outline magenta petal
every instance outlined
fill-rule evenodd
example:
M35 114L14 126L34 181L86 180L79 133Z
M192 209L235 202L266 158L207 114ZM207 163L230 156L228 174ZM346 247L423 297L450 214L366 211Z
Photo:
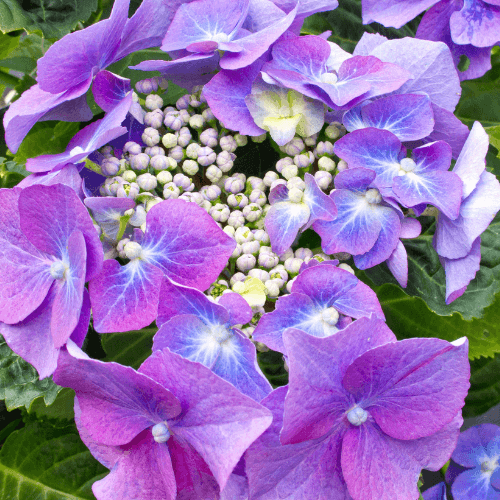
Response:
M403 244L399 241L396 247L393 252L390 256L386 261L389 269L399 284L402 288L406 288L408 280L408 262L407 253Z
M290 377L289 391L285 403L284 424L280 439L283 444L296 443L323 436L333 427L349 405L349 395L342 385L342 379L349 366L356 358L372 348L397 341L395 337L382 320L362 318L354 322L334 335L326 338L315 338L295 329L287 330L284 335L284 343L287 351Z
M481 239L479 236L473 243L470 251L465 257L454 259L440 258L445 271L446 279L446 303L449 304L455 300L463 294L469 284L474 278L480 267L481 255Z
M147 260L161 269L167 277L182 285L195 287L201 290L207 289L217 278L226 265L236 245L235 241L220 229L216 222L208 215L206 211L195 204L180 200L168 200L154 206L147 214L146 231L142 244Z
M399 28L436 3L439 0L387 0L383 2L376 0L364 0L362 6L363 24L369 24L373 22L377 22L387 27L392 27Z
M110 111L119 104L131 89L130 80L119 76L104 70L98 73L94 79L92 91L96 103L106 112Z
M350 317L355 318L370 317L372 314L376 319L386 320L378 299L374 291L367 285L360 281L358 281L357 285L335 301L334 306L339 312ZM340 323L337 327L341 328Z
M279 433L282 426L284 401L287 387L281 387L272 392L262 403L273 412L273 424L249 449L245 455L246 470L249 480L250 498L258 500L273 500L277 499L300 500L336 498L344 500L348 495L339 462L337 458L340 452L341 436L336 432L325 439L309 441L291 445L281 445L279 438Z
M129 0L118 0L114 5L110 18L99 22L84 29L67 35L50 47L41 59L37 63L37 79L41 89L53 93L63 92L92 78L97 70L105 67L110 63L119 46L121 33L128 16Z
M451 35L454 42L458 44L471 44L477 47L490 47L500 41L500 6L494 6L486 4L480 0L465 0L462 9L458 12L452 12L450 21Z
M220 62L221 69L232 70L243 69L253 63L266 52L271 45L289 28L296 16L300 2L297 2L296 7L285 16L276 22L257 32L235 40L243 49L241 52L226 52Z
M80 230L75 230L70 236L67 242L67 252L63 257L63 262L66 261L68 266L64 280L55 280L55 296L52 308L51 331L55 347L59 348L64 345L77 325L80 317L82 305L85 280L86 260L86 252L85 241L83 235Z
M102 245L87 210L73 190L67 186L58 184L51 186L35 185L24 189L19 196L20 224L22 230L33 244L40 250L61 258L71 233L77 229L81 231L85 239L87 254L86 281L90 280L100 272L103 259L103 252Z
M375 348L361 356L349 366L343 379L343 386L360 401L359 405L365 408L385 433L397 439L408 440L428 436L437 431L451 421L464 404L464 400L469 386L470 369L467 356L468 344L466 339L458 346L440 339L421 338L404 340L400 342Z
M50 289L48 293L37 309L24 319L15 325L9 325L4 323L0 323L0 333L13 351L35 367L39 374L40 380L52 374L56 368L58 359L59 349L54 346L50 329L51 315L52 306L55 294L54 289Z
M400 237L404 239L410 239L418 237L421 233L421 225L419 221L410 217L405 217L401 222L401 232Z
M48 255L38 250L21 231L18 204L18 199L22 190L18 188L0 190L0 263L2 271L0 275L0 321L13 324L23 320L42 304L54 279L50 274L51 259Z
M101 333L118 332L138 330L150 324L157 316L160 291L163 278L162 271L157 267L139 259L122 266L116 260L105 260L100 274L90 282L89 289L94 319L94 328Z
M91 80L79 86L58 94L51 94L40 89L39 85L34 85L23 93L20 98L8 107L4 117L5 141L12 153L16 153L22 141L29 131L37 121L52 120L61 120L75 122L91 120L93 114L87 104L85 94L90 86Z
M240 294L234 293L225 293L218 299L218 304L226 309L229 314L229 322L232 326L239 324L244 325L252 320L253 313L248 303Z
M463 182L463 191L462 198L465 199L472 193L478 183L481 176L485 169L486 163L485 159L488 151L489 143L489 138L481 123L476 121L473 126L454 167L453 172L459 176Z
M123 453L117 461L107 476L92 485L92 490L98 500L120 500L127 498L137 500L175 500L177 491L175 478L168 446L155 442L150 430L146 429L125 446L122 447Z
M54 381L60 385L74 389L81 409L81 422L93 440L99 443L113 446L127 444L144 430L156 424L175 417L181 413L181 406L178 399L168 390L147 376L137 372L132 368L114 363L106 363L88 358L80 351L81 358L74 357L64 348L60 353L57 370L54 374Z
M203 95L205 96L210 107L217 119L227 128L233 130L238 131L242 134L256 136L263 134L265 131L256 125L251 115L245 102L245 97L251 93L252 84L259 74L262 65L262 61L257 61L246 68L241 69L237 71L229 71L223 70L218 73L211 80L203 89Z
M86 288L84 288L83 293L83 297L79 320L75 328L71 334L70 338L77 346L81 348L88 332L91 314L91 308L90 297L88 292Z
M243 395L229 383L223 380L201 364L192 362L166 349L161 351L157 351L141 365L139 372L152 377L167 389L171 389L179 399L185 411L171 425L172 433L192 445L207 463L222 489L246 448L271 425L272 417L269 411L248 397Z

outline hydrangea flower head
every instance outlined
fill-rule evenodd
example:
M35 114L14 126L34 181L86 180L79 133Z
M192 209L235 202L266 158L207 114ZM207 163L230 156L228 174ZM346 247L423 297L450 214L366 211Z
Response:
M275 391L263 401L277 417L282 403L283 421L281 432L279 420L248 450L246 458L251 498L269 500L279 495L283 498L308 498L302 488L307 487L309 498L330 498L335 491L335 498L362 500L370 499L387 500L391 499L412 500L419 497L417 482L421 469L438 470L448 459L454 449L462 422L461 411L469 385L469 369L466 338L451 344L439 339L409 339L398 342L382 320L363 318L352 323L345 329L327 338L316 338L292 327L284 333L289 369L289 388L284 398L285 387Z
M296 328L302 330L315 337L326 337L334 334L349 324L352 318L369 317L372 313L376 318L384 319L383 313L375 293L366 285L348 271L336 267L332 261L327 261L309 268L300 273L292 285L291 294L277 299L275 310L262 316L253 334L253 338L274 350L285 353L285 347L283 343L283 333L289 328Z
M236 293L227 293L222 295L216 304L197 289L177 286L167 281L163 286L157 321L160 328L154 338L153 351L167 348L191 360L200 362L222 378L231 383L243 393L257 401L262 400L271 390L271 386L258 367L255 349L252 343L241 331L238 327L247 323L252 319L252 310L244 298Z
M106 363L88 358L77 346L68 345L74 357L66 350L61 352L58 369L54 375L55 383L75 389L75 418L81 437L96 458L111 470L109 475L93 484L93 492L99 500L116 500L127 498L142 500L174 500L180 497L192 500L215 497L225 484L244 451L271 424L271 416L267 410L199 363L192 362L166 349L155 353L142 364L138 371L115 363Z
M451 484L452 497L457 500L464 500L474 498L483 498L489 500L500 499L500 428L496 425L487 423L475 426L468 429L460 434L457 445L452 455L452 461L450 465L451 472L457 472ZM447 470L447 481L450 482L450 475Z
M1 259L0 331L11 348L18 354L36 367L41 378L50 375L56 367L59 350L74 333L76 342L83 343L90 315L90 306L84 284L95 277L101 270L103 257L102 247L89 215L76 193L69 187L62 184L49 186L37 185L0 191L0 216L2 244Z

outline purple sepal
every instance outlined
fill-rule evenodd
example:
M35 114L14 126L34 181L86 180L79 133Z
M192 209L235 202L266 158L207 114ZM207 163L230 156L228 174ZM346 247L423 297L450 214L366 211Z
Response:
M387 0L382 3L376 0L364 0L362 6L362 12L363 24L369 24L373 22L377 22L387 27L401 28L405 24L439 1L440 0Z
M462 9L458 12L452 12L450 20L451 36L454 42L458 44L471 44L477 47L491 47L500 41L500 5L496 3L490 2L486 3L480 0L475 1L471 0L465 0Z
M261 401L273 389L258 367L255 348L251 341L240 332L231 328L227 323L209 323L192 314L177 315L162 326L154 337L153 351L161 350L166 348L192 361L199 362L224 379L232 384L244 394L257 401Z
M446 483L442 482L426 490L422 494L423 500L447 500L446 493Z
M336 189L344 189L364 193L366 190L372 183L376 177L376 173L372 169L361 168L352 168L338 173L335 177L334 183Z
M218 304L224 307L229 312L229 323L232 325L237 325L239 324L244 325L250 322L253 316L252 310L248 303L240 294L228 292L230 293L225 293L218 299Z
M79 347L81 348L88 332L91 314L91 308L90 297L88 292L86 288L84 288L83 293L83 297L79 320L75 328L71 334L70 339L72 341Z
M161 293L156 322L159 327L163 326L166 322L178 315L194 315L207 323L225 323L230 319L223 306L215 303L208 299L206 295L194 288L179 285L166 278L164 278L161 288Z
M214 475L222 490L232 471L249 445L268 428L272 420L270 412L199 363L194 363L166 349L161 351L157 351L140 366L139 372L155 380L168 390L171 390L180 401L184 411L171 425L173 435L181 441L187 441L202 457Z
M61 169L55 172L41 173L34 173L24 178L16 187L24 188L33 185L38 184L50 186L56 184L63 184L72 188L82 201L85 198L82 185L83 181L76 166L72 164L67 164Z
M205 210L192 203L181 200L168 200L154 206L147 214L146 231L142 244L147 261L161 269L167 277L182 285L189 286L202 290L207 289L216 279L224 268L236 245L235 241L221 230Z
M417 38L443 42L447 44L451 51L456 66L458 67L461 55L465 55L470 61L469 67L464 71L458 71L460 80L474 79L483 76L491 67L491 47L482 48L476 47L470 44L458 44L454 42L451 36L450 19L452 13L461 10L464 1L458 0L446 0L439 2L426 12L418 27L416 35Z
M103 259L102 245L87 210L73 190L67 186L60 184L50 186L36 185L23 189L19 195L20 227L22 231L39 250L61 258L65 253L68 241L73 231L78 230L82 232L85 239L86 249L86 272L85 281L89 281L100 272Z
M481 253L481 239L479 236L473 243L470 250L465 257L454 259L440 258L442 264L445 271L446 279L446 304L449 304L461 296L465 291L468 285L474 278L480 267Z
M262 134L266 131L256 125L251 115L245 102L245 97L251 93L252 84L259 74L262 66L262 61L258 60L256 62L245 68L235 71L222 70L204 87L203 94L206 98L211 110L217 118L225 127L239 132L245 135L257 136Z
M434 104L448 111L453 112L459 100L461 93L460 83L450 51L444 43L416 39L407 37L402 39L389 40L376 46L370 54L385 62L390 62L408 70L414 76L396 91L397 94L409 94L421 92L425 92Z
M5 141L11 152L16 153L22 141L29 131L37 121L56 120L61 120L75 122L84 122L92 119L93 114L87 103L85 95L91 82L89 82L59 94L51 94L40 89L39 85L35 85L26 91L14 102L8 107L4 117Z
M308 206L310 213L310 217L305 229L309 228L317 220L331 220L335 218L337 214L337 209L332 199L323 192L318 186L314 177L307 172L304 177L306 187L304 191L304 196L303 201Z
M320 337L330 336L338 331L341 325L331 325L323 321L321 314L327 308L334 307L339 313L356 318L373 315L378 318L385 319L382 310L374 292L366 285L362 283L354 276L346 271L324 263L306 270L298 276L293 285L291 294L278 299L275 311L265 314L259 322L253 336L257 341L262 342L274 350L285 353L282 337L285 330L289 328L299 329L313 336Z
M105 260L100 274L90 282L89 289L93 313L95 330L101 333L120 332L138 330L148 325L156 319L163 274L161 270L153 264L137 259L122 267L116 260Z
M115 108L126 96L131 90L130 80L119 76L105 70L103 70L97 74L93 82L92 92L97 105L106 112L108 112Z
M273 422L271 426L247 451L245 455L246 468L249 481L250 497L257 500L272 500L278 498L304 500L311 498L323 499L333 495L337 498L342 499L348 498L347 488L343 479L339 461L331 459L340 453L340 441L338 431L327 437L295 444L281 445L279 437L280 431L283 424L283 414L287 387L279 387L263 400L262 404L273 412Z
M60 168L68 163L76 163L83 160L91 153L127 132L127 129L121 125L125 118L129 110L132 103L132 91L127 96L102 119L94 122L78 132L70 141L65 152L59 154L49 155L43 155L27 160L26 165L27 170L34 172L39 172L48 171Z
M290 26L294 20L297 14L300 2L297 2L294 8L288 14L278 21L257 32L235 40L236 43L241 46L243 50L239 52L226 52L219 63L222 69L229 70L235 70L242 69L253 63L259 58L265 54L269 48Z
M425 95L413 94L389 96L350 110L343 116L343 123L350 132L357 129L371 127L388 130L398 137L401 142L421 139L431 134L434 128L434 116L429 97Z

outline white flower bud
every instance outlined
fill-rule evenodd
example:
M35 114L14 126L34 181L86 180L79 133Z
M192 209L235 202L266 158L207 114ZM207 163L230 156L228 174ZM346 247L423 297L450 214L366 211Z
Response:
M162 137L162 144L166 147L164 148L170 149L178 145L178 138L176 134L168 133Z
M150 191L154 190L157 186L157 181L156 177L151 174L147 173L145 173L137 177L137 183L142 190L146 191Z
M239 244L237 244L231 256L232 259L236 259L240 257L242 254L242 246Z
M304 195L303 191L299 189L294 187L295 188L290 189L288 195L290 201L294 203L301 203Z
M165 423L158 423L160 424L155 424L152 428L152 433L154 441L161 444L161 443L165 443L169 440L170 436L170 433L168 427Z
M314 134L305 138L304 141L305 145L311 147L315 146L318 138L318 133L317 133L315 134Z
M253 231L254 239L258 241L260 241L259 242L261 246L269 245L270 243L270 239L268 234L265 230L261 229L258 229Z
M123 149L123 154L128 153L131 155L136 155L142 152L142 149L140 145L135 142L131 141L127 141L129 142L126 142Z
M247 145L248 144L248 140L247 136L239 134L235 134L234 137L235 140L238 147L242 147Z
M281 280L283 283L282 287L286 281L287 283L289 277L287 272L284 267L285 266L279 265L269 271L270 277L270 279Z
M222 150L225 151L232 153L236 150L238 146L233 136L229 135L220 138L219 143Z
M325 309L321 312L322 320L330 326L335 326L338 322L340 316L338 312L334 307L330 307Z
M348 164L344 160L340 160L337 165L337 168L338 172L341 172L348 169Z
M151 110L160 109L163 107L163 100L159 95L153 94L151 94L146 96L145 102L145 106L146 108Z
M240 272L237 272L232 276L230 280L230 284L233 289L234 285L239 282L243 282L247 277L246 275Z
M319 157L323 157L325 155L332 156L334 153L333 149L333 145L330 141L326 141L324 142L319 142L315 150L315 154L319 159Z
M255 203L262 207L266 204L267 200L267 198L264 192L260 190L256 189L257 190L254 190L250 193L249 200L251 203Z
M197 160L199 164L206 167L214 163L216 159L217 156L215 152L210 148L206 146L205 146L198 149L197 154L198 155Z
M251 203L243 208L243 215L246 219L246 220L250 222L254 222L261 218L262 213L262 209L261 206L255 203Z
M205 186L205 191L204 189L203 193L207 200L212 201L213 201L220 197L221 193L221 189L216 185L212 185L208 186Z
M268 171L265 175L263 181L265 185L269 187L274 181L278 180L279 176L276 172L272 171Z
M265 282L270 279L270 276L268 272L262 269L254 268L248 272L248 275L252 277L256 278L262 281L263 282Z
M212 111L208 108L204 110L203 109L202 115L207 123L212 122L216 120L215 116L214 116Z
M114 176L118 174L121 169L121 165L119 160L117 158L113 157L109 157L104 160L103 161L101 165L101 173L106 176Z
M190 176L193 176L197 174L199 170L199 166L197 162L193 160L184 160L184 161L182 165L182 169L184 173Z
M265 192L267 186L262 179L259 178L254 176L252 176L248 178L247 183L247 189L250 190L259 190L263 192Z
M231 226L225 226L223 229L224 232L229 236L233 238L235 237L235 228Z
M242 227L245 223L245 219L241 211L237 210L236 210L232 212L227 221L227 224L236 228Z
M279 296L280 292L281 284L278 280L268 280L264 282L266 290L265 291L267 296L271 298L275 298Z
M225 182L224 184L224 188L227 193L237 194L244 190L245 184L241 179L233 177L229 177Z
M304 169L302 168L307 168L310 164L310 157L306 154L299 154L301 155L296 155L293 160L295 165L299 168Z
M326 156L322 156L318 161L318 167L320 171L333 172L335 169L336 165L334 161L330 158Z
M143 153L141 153L130 157L130 165L132 169L137 170L143 170L147 168L149 164L150 160L150 158L147 154Z
M306 186L305 183L300 177L296 176L288 180L286 184L288 189L296 188L302 190L300 191L304 191Z
M351 266L347 265L349 264L342 263L340 264L339 264L338 268L345 270L354 275L355 273Z
M276 170L280 173L282 173L284 167L294 164L294 162L292 158L290 157L286 157L281 159L276 163Z
M251 230L247 227L245 226L241 226L243 227L238 227L235 231L235 239L237 243L242 244L246 242L249 242L254 240L254 235Z
M226 222L228 219L230 215L230 210L228 206L220 203L215 204L210 210L210 214L215 221L220 222Z
M284 146L284 149L287 155L294 156L300 154L305 148L304 142L303 142L301 138L297 137L294 137L291 141Z
M173 180L174 184L180 188L184 190L188 189L191 183L191 179L185 175L180 173L179 173L175 175L174 174Z
M236 267L241 271L245 272L255 267L256 263L256 259L254 255L250 254L243 254L237 259L236 263Z
M158 182L162 185L172 182L172 176L170 172L166 171L160 171L156 176Z
M288 165L283 168L283 169L281 173L284 178L288 180L298 175L298 167L295 165Z
M308 257L309 259L313 257L313 251L308 248L300 248L296 250L294 254L296 258L301 259L305 261Z
M138 81L135 85L137 92L144 94L149 94L158 90L158 84L156 80L157 79L152 78L150 79L146 79Z
M146 203L146 207L145 209L147 213L148 211L156 205L165 200L160 199L162 198L156 197L152 199L149 199Z
M244 208L247 204L248 206L248 200L247 196L241 193L237 194L232 194L228 196L227 201L228 205L233 208Z
M129 220L129 224L135 227L139 227L146 222L146 211L143 206L139 205L132 209L134 213L133 214ZM160 201L162 201L161 198Z
M229 172L233 167L235 158L236 158L236 155L227 151L223 151L217 155L217 157L216 162L218 167L225 173Z
M205 130L200 134L200 142L205 146L212 148L216 147L218 143L218 133L216 129L212 128L209 128Z
M294 282L297 278L298 277L294 277L294 278L287 282L286 286L286 290L290 293Z
M147 127L144 131L142 135L142 141L148 146L153 146L157 145L160 141L160 137L159 133L157 129L151 127Z
M130 241L124 245L123 250L124 255L129 259L132 260L139 258L142 256L142 248L140 244L136 242Z
M314 176L317 184L319 188L323 190L327 190L331 183L332 183L333 177L331 173L326 171L317 171Z
M338 139L341 135L341 130L337 124L339 122L332 122L325 130L325 134L328 138L333 140Z
M192 138L192 136L190 131L187 127L183 127L179 130L178 134L179 134L177 138L177 144L183 148L185 148L190 142Z
M272 252L261 252L259 255L258 261L259 265L260 266L266 269L271 269L275 267L278 263L279 260L277 255ZM269 248L267 247L261 247L261 251L264 248Z
M255 143L261 143L265 141L267 137L267 132L258 136L251 136L251 140Z
M252 254L256 256L258 255L260 247L260 243L257 241L248 241L250 242L246 242L241 245L242 249L242 253L247 254Z
M155 146L149 147L150 146L146 147L144 152L148 155L148 156L153 157L157 155L165 156L165 150L160 146Z
M201 114L195 114L189 118L189 123L190 127L197 130L202 129L205 124L205 120Z
M286 260L285 259L284 265L285 269L289 274L294 275L298 274L303 261L302 259L294 257L291 257Z
M172 181L164 185L163 193L163 197L165 200L170 199L177 199L180 195L180 191L179 187L174 184Z
M214 165L210 165L207 169L205 173L209 181L215 184L222 178L222 172L218 167Z
M157 110L146 113L144 117L144 124L149 127L151 127L155 129L159 129L162 127L163 123L163 114L161 110L157 108Z
M130 170L126 170L122 175L122 178L126 181L130 183L135 181L137 177L137 175L134 171Z

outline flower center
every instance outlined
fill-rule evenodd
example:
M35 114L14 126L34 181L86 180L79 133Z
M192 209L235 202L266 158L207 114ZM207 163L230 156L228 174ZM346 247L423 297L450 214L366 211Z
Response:
M380 204L382 200L382 197L379 192L378 189L370 189L365 192L366 201L370 204Z
M85 152L82 147L78 146L76 146L70 151L70 155L73 156L80 154Z
M163 422L153 426L152 430L152 434L154 439L157 443L164 443L168 441L171 435L169 431L169 429L166 423L167 422Z
M218 33L214 35L213 34L211 40L218 43L228 42L229 41L229 37L227 34L223 33Z
M402 176L414 171L416 167L416 164L414 160L410 158L405 158L401 160L400 165L400 169L398 173L398 176Z
M337 310L333 307L329 307L329 308L324 309L321 315L322 316L322 320L330 326L335 326L338 322L339 318L339 314Z
M354 408L350 410L347 414L347 418L348 420L352 425L359 426L364 423L367 419L368 415L367 411L360 407L354 407Z
M124 252L127 258L131 260L133 260L141 257L142 255L142 248L140 244L136 242L128 242L124 247Z
M209 328L209 332L213 339L217 341L217 343L222 344L231 338L232 338L233 334L232 331L221 325L215 325Z
M338 76L334 73L323 73L320 78L321 82L334 85L335 84L338 82Z
M485 460L485 461L481 463L481 472L488 475L492 475L494 471L498 468L498 458L490 460Z
M69 268L61 261L56 261L51 264L50 271L51 276L55 279L63 279L65 276L66 272Z

